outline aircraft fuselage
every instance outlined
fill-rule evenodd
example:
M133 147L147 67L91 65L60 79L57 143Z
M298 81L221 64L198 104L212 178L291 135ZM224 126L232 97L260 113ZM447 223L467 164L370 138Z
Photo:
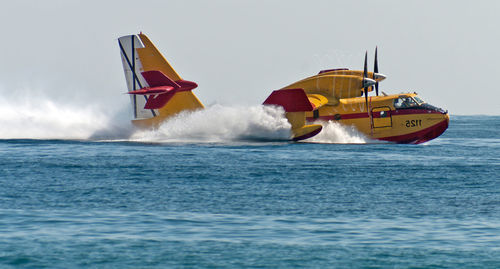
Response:
M306 113L307 120L312 122L317 120L330 121L328 120L337 121L342 124L355 126L361 132L371 138L375 139L400 143L412 143L417 144L426 142L439 136L447 129L449 121L449 115L446 111L423 102L416 93L405 93L382 96L374 96L368 97L368 114L366 107L365 97L340 99L338 105L326 105L321 107L315 111Z

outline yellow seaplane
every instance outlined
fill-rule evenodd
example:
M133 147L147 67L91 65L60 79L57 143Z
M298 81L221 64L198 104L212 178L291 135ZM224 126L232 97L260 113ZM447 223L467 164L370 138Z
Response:
M405 93L379 96L379 82L387 77L378 72L377 48L375 51L374 72L367 72L367 52L365 55L364 70L333 69L320 71L317 75L301 80L274 92L298 91L304 91L313 107L312 111L306 112L306 118L308 122L323 121L336 121L342 124L354 126L361 132L373 139L402 143L408 143L417 144L426 142L439 136L448 128L449 120L448 112L425 102L415 93ZM367 95L375 88L376 96Z
M286 117L291 125L291 139L296 141L310 138L322 131L321 121L337 121L346 125L352 125L371 138L400 143L422 143L437 137L447 129L449 120L447 112L424 102L414 93L378 96L378 83L387 77L378 72L377 52L376 51L374 72L367 72L367 55L365 54L364 71L341 69L322 70L318 74L272 92L263 104L283 107ZM145 34L123 36L118 39L125 75L134 113L133 125L144 128L156 128L165 120L177 114L181 111L203 109L203 105L191 91L197 87L196 83L182 79ZM369 97L368 93L376 89L376 96Z

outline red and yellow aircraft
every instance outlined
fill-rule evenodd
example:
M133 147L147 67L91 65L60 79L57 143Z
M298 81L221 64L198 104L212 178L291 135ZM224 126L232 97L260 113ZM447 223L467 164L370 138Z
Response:
M192 110L204 108L202 104L191 91L198 86L194 82L183 80L171 66L148 38L148 37L141 33L138 35L121 36L118 40L123 66L133 108L134 117L133 124L137 126L146 128L159 126L165 119L178 113L184 110Z
M408 93L378 96L378 83L387 77L382 74L378 73L377 49L375 53L374 72L367 72L367 54L365 54L364 70L360 71L344 69L334 69L321 71L316 75L297 82L283 88L278 92L303 90L314 107L314 111L305 113L307 120L313 122L318 120L327 121L337 121L345 125L352 125L370 138L399 143L410 143L417 144L426 142L439 136L447 129L449 121L448 112L424 102L416 93ZM374 87L376 91L376 96L369 97L368 94ZM365 98L361 97L364 93Z
M365 55L365 71L358 71L343 69L325 70L316 75L297 82L274 92L265 100L264 104L282 106L291 125L292 139L296 141L309 138L321 132L322 125L317 123L307 124L319 120L333 120L349 125L354 125L360 131L372 138L402 143L421 143L437 137L447 129L449 118L446 112L423 102L415 93L378 96L378 83L386 77L378 73L377 56L375 58L375 72L367 72ZM203 105L191 91L197 87L196 83L182 79L144 33L120 37L119 44L125 75L134 112L134 125L147 128L157 127L166 119L182 111L202 109ZM368 92L372 91L373 85L376 89L377 96L368 97ZM365 93L365 98L360 97Z

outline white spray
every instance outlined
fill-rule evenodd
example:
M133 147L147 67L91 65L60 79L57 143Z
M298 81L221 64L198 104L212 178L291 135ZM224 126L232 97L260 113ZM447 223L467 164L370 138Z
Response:
M7 100L0 97L0 139L19 139L23 138L36 139L87 139L96 131L108 128L111 124L109 115L103 110L92 105L84 106L57 103L47 99L37 98L18 100Z
M191 112L184 112L166 121L156 130L135 130L130 122L131 114L126 103L120 104L104 104L61 101L56 101L52 98L29 94L7 96L3 93L0 97L0 139L68 139L108 141L129 141L161 143L170 142L191 142L200 143L246 141L288 141L291 137L290 125L286 119L282 108L270 107L260 105L250 106L232 106L214 105L202 110ZM324 143L364 143L369 140L351 127L346 127L334 122L323 122L323 129L321 133L305 142Z
M303 141L305 142L320 143L339 143L343 144L360 143L366 143L371 140L361 133L353 126L349 126L343 125L337 122L331 121L325 122L321 121L319 122L323 127L322 131L317 135L311 138Z
M245 106L230 106L214 105L202 110L191 112L184 112L168 120L162 124L158 130L150 131L138 131L133 134L130 139L134 141L147 142L218 142L241 141L280 141L289 140L291 136L290 129L290 125L284 116L284 112L282 108L278 108L259 105L247 107Z

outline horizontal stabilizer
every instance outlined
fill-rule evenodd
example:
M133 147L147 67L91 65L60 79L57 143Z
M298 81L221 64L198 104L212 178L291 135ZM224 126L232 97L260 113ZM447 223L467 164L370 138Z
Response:
M180 85L179 85L174 81L160 71L154 70L150 71L146 71L141 73L144 78L150 87L167 86L171 86L174 88L180 88Z
M128 92L128 94L141 95L152 95L163 94L173 90L173 87L169 86L165 86L163 87L145 88L139 89L141 90L132 91Z
M146 103L144 108L147 109L159 109L166 105L170 99L174 96L175 92L176 91L172 91L167 93L157 95L153 95L149 97Z
M312 111L314 110L314 108L307 97L303 89L287 89L283 90L277 90L273 91L271 95L264 101L263 105L275 105L282 106L286 112Z
M151 87L166 86L170 86L179 91L188 91L192 90L198 86L195 82L184 80L180 80L174 81L160 71L156 70L148 71L141 73L149 85Z
M128 92L128 94L139 95L150 95L145 104L144 109L159 109L166 105L169 100L173 97L176 91L173 87L169 86L161 86L159 87L147 88L143 88L139 90Z

